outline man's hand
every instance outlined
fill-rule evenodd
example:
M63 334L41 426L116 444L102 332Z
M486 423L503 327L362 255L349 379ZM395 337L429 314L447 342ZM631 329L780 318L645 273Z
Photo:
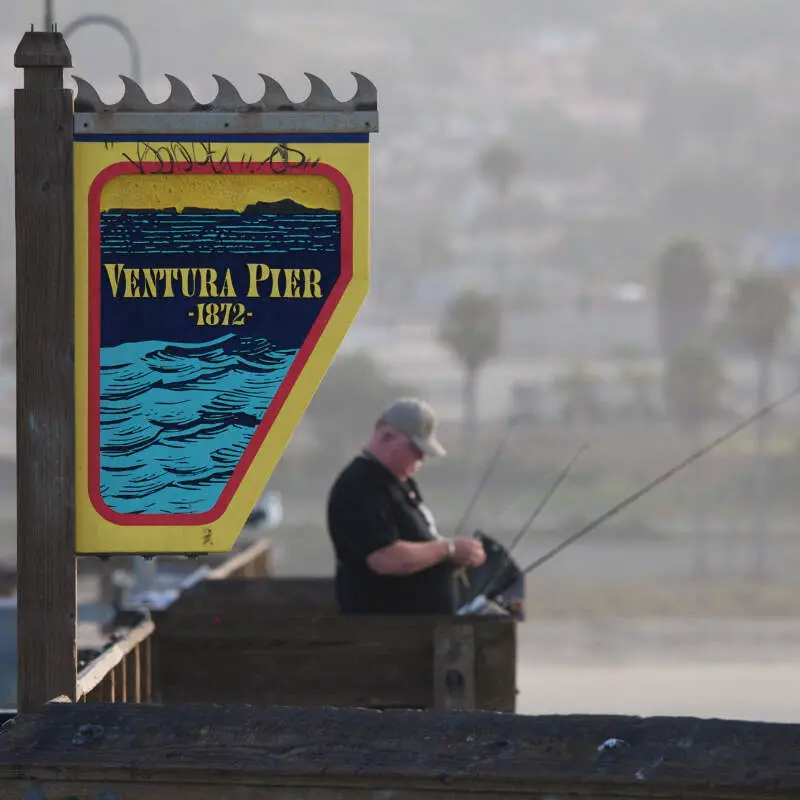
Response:
M486 559L485 551L481 542L473 538L453 538L454 550L451 560L461 566L471 566L476 567L482 565Z

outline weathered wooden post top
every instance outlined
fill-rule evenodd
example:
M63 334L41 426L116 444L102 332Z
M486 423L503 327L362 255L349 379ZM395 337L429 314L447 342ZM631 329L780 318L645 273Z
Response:
M73 272L73 93L63 88L63 69L71 66L71 55L60 33L31 31L23 36L13 58L15 66L24 70L23 88L14 91L15 136L17 451L17 553L18 709L24 710L36 707L61 692L74 697L76 674L75 463Z
M138 84L123 76L124 96L112 106L103 102L91 85L77 76L74 123L75 185L75 345L77 473L76 500L78 553L186 553L230 550L367 293L369 249L369 134L377 130L377 94L372 82L355 72L356 92L349 101L339 101L319 77L308 74L312 90L304 102L292 102L274 80L263 74L264 93L257 101L245 101L229 81L215 74L218 91L211 103L200 103L182 81L168 74L171 91L164 103L152 104Z

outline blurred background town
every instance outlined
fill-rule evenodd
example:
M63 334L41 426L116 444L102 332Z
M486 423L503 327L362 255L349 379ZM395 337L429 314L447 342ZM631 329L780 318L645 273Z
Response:
M589 447L514 553L524 565L721 432L800 382L800 334L795 298L800 282L800 87L800 6L796 0L460 0L272 0L89 2L54 0L60 31L87 13L109 15L133 37L132 48L110 23L75 25L68 38L75 68L110 103L122 95L120 73L138 78L153 102L167 97L171 72L209 101L217 91L211 73L227 76L246 98L261 95L259 72L271 74L295 100L309 93L304 71L320 75L343 100L356 89L349 70L365 74L378 86L381 132L373 137L372 284L370 296L266 489L280 495L281 519L268 533L278 544L278 570L288 574L330 574L333 566L324 524L326 493L338 470L358 451L382 405L399 394L417 393L435 405L450 457L420 472L421 487L444 532L453 530L507 425L515 431L473 514L471 522L506 543L514 537L557 475L581 444ZM527 622L521 631L520 710L692 713L800 721L800 590L795 576L800 565L800 399L790 401L600 527L529 577ZM0 67L0 313L3 332L0 384L0 554L13 561L15 547L13 137L13 49L32 21L40 26L44 7L32 0L5 0L0 31L4 60Z

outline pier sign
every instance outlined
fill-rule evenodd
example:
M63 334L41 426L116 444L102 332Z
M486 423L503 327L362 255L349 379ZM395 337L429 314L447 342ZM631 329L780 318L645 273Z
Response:
M369 151L366 135L310 134L279 137L265 134L199 136L83 135L76 124L75 148L76 508L78 553L196 553L230 551L368 292Z

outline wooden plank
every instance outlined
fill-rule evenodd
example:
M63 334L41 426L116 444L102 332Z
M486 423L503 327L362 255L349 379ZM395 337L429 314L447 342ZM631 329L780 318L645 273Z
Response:
M475 643L474 626L469 623L438 623L434 629L434 668L433 672L434 688L433 708L471 710L475 708Z
M137 647L125 657L126 661L126 701L130 703L141 703L141 671L140 648Z
M261 577L266 575L271 563L270 554L272 543L266 539L261 539L210 571L205 580L215 580L236 577L242 578Z
M152 636L145 639L140 646L141 682L142 689L141 696L141 703L149 703L153 702L153 651L152 646L153 638Z
M117 689L118 671L118 665L110 670L103 680L103 684L106 692L106 700L113 703L118 701Z
M233 791L226 786L214 785L179 785L168 783L148 783L144 786L138 783L108 783L104 781L78 782L50 781L36 782L19 780L6 782L0 789L0 800L100 800L463 800L463 792L443 790L428 791L392 789L353 788L346 785L324 788L276 785L252 786L237 786ZM467 800L497 800L497 793L470 792Z
M224 797L310 797L353 796L348 792L399 792L399 796L455 796L543 797L625 797L796 798L800 792L800 725L683 718L646 718L615 716L529 716L457 711L373 711L358 709L256 707L99 705L53 703L34 714L21 714L0 732L0 798L21 797L20 786L59 787L57 798L80 793L73 787L129 787L121 797L187 797L187 786L200 798ZM255 787L289 787L295 792L249 794Z
M440 622L451 623L451 617L424 616L396 617L289 616L279 619L252 612L248 616L186 615L157 622L152 644L157 654L153 675L160 702L246 702L262 704L431 708L434 702L434 629ZM469 621L474 627L474 703L477 708L498 711L514 711L516 695L516 632L513 620L480 617Z
M26 32L15 53L15 66L24 68L24 89L14 90L15 153L17 372L17 503L18 709L35 709L61 693L75 699L77 659L76 640L77 603L74 506L75 502L74 330L73 167L73 95L63 87L63 68L71 67L71 55L61 34Z
M115 671L116 675L116 686L117 700L124 703L128 702L127 695L128 678L127 677L127 667L128 655L124 656Z
M334 584L332 578L288 578L269 577L244 580L236 578L221 578L201 581L187 589L164 611L153 613L157 625L171 623L180 615L195 616L200 613L226 616L256 612L262 617L268 615L283 618L288 612L295 616L300 612L338 614Z

